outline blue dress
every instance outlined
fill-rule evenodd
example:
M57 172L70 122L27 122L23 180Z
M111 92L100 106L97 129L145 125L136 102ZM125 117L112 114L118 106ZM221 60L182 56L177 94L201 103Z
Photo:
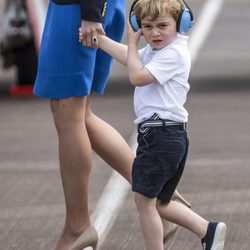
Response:
M107 54L101 50L93 48L89 48L82 46L79 42L79 28L81 24L80 4L57 4L51 1L49 3L47 15L39 53L38 70L34 88L34 94L44 98L59 99L77 96L84 96L89 95L91 91L103 94L109 76L112 64L112 58ZM123 35L125 24L125 0L108 0L104 23L103 26L107 36L119 42Z

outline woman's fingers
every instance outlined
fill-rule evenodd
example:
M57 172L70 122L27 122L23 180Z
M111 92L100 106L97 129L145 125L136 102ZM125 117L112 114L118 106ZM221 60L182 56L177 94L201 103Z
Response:
M82 25L79 29L79 42L83 44L82 45L89 47L99 48L98 47L98 34L100 34L104 35L105 33L101 24L99 23L91 22L87 21L83 21L82 24Z
M80 32L79 33L79 42L83 45L89 47L99 48L98 47L98 39L97 35L85 36Z
M93 35L91 39L92 45L93 47L98 48L98 37L95 35Z

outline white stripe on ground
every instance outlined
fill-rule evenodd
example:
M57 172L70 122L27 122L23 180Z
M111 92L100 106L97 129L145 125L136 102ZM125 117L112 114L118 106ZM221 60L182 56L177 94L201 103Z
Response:
M131 188L130 184L120 175L114 170L104 190L92 215L93 224L96 228L100 237L99 242L99 247L104 241L117 217L120 209L124 201L126 196ZM134 153L137 145L135 140L136 136L136 130L132 136L131 135L131 140L129 144Z
M100 238L99 246L103 243L111 228L116 219L120 209L124 201L126 196L130 189L130 185L119 175L114 170L100 198L96 208L92 215L94 225L98 231ZM196 60L198 53L207 37L221 9L223 4L223 0L208 0L204 5L200 15L197 19L192 31L192 35L190 38L190 47L192 58L192 63ZM134 152L137 146L136 139L136 132L131 136L130 145Z
M198 18L192 30L192 34L190 38L190 48L193 64L196 60L197 56L209 33L213 26L216 19L222 8L223 4L223 0L208 0L204 5Z

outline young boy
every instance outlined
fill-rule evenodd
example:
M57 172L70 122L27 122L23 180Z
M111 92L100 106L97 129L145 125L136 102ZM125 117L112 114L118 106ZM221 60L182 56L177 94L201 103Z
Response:
M183 172L188 152L188 141L186 127L188 119L188 114L184 106L189 88L188 80L191 61L188 46L188 37L178 33L177 22L179 16L185 7L184 3L180 0L139 0L135 5L133 11L137 18L141 23L141 29L135 33L128 21L127 30L128 46L116 42L105 36L99 36L93 40L93 47L98 47L108 53L122 64L127 65L130 83L135 86L134 103L136 118L135 122L138 127L138 145L136 157L133 164L132 175L132 189L135 193L135 201L139 214L147 250L163 250L163 229L160 217L170 221L188 229L201 238L204 250L223 250L226 231L226 225L222 222L209 222L182 204L170 200L178 184ZM138 51L138 43L142 33L147 45L146 47ZM83 39L80 30L80 42Z

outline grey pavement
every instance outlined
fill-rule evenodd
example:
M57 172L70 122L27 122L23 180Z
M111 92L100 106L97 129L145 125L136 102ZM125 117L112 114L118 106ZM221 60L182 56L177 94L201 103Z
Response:
M228 228L225 250L250 250L250 224L250 155L250 135L249 131L250 119L250 56L249 47L250 37L248 33L250 4L248 0L227 0L213 29L199 54L198 60L193 66L190 79L191 89L186 107L190 114L188 128L190 143L190 152L184 174L178 189L192 204L193 209L207 219L226 221ZM63 226L65 213L63 196L58 165L56 133L47 101L32 97L18 98L2 95L0 99L0 250L51 250ZM94 96L93 110L120 131L127 141L135 129L133 123L132 90L119 66L115 66L115 72L106 93L103 97ZM117 219L100 249L105 250L144 250L142 236L132 194L129 192ZM111 175L111 168L93 152L93 168L90 182L89 208L90 213L94 210L101 193ZM175 250L201 250L200 240L186 229L180 229L170 241L164 249ZM0 69L0 83L10 85L15 83L14 68L9 73ZM194 10L198 14L204 1L193 0Z

